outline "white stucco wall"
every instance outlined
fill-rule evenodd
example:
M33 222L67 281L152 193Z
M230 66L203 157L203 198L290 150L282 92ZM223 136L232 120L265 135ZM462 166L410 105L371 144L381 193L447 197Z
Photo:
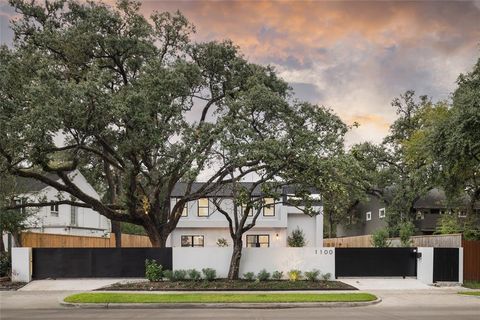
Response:
M333 279L335 276L335 248L312 248L244 248L242 251L242 257L240 269L240 274L242 275L247 272L252 272L256 273L265 268L268 272L279 271L283 271L285 276L290 269L298 269L302 271L309 271L313 269L319 269L322 274L331 273ZM218 278L227 277L232 249L231 247L225 248L179 248L175 247L173 250L173 269L191 269L214 268L217 272Z
M12 248L12 252L11 256L12 262L12 282L30 282L32 274L32 248Z
M422 254L421 258L417 259L417 279L421 281L426 284L433 284L433 262L434 248L430 247L419 247L417 252Z

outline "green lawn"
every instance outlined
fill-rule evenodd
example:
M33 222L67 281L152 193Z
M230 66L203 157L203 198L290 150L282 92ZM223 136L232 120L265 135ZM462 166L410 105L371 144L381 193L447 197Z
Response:
M300 293L256 294L225 294L217 293L213 294L209 293L185 294L162 294L128 293L82 293L69 296L65 298L65 302L76 303L270 303L305 302L353 302L372 301L378 299L374 295L366 293L332 293L320 294Z
M468 295L476 296L480 296L480 291L473 291L469 292L465 291L466 292L459 292L459 294Z
M480 282L478 281L465 281L463 284L464 287L474 289L480 289Z

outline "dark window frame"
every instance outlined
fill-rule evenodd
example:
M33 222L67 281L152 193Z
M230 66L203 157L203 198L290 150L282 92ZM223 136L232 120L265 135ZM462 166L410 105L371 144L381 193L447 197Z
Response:
M187 201L184 206L181 217L188 217L189 214L188 201ZM173 207L177 204L180 199L183 199L180 197L175 197L174 200L174 204L171 209L172 211L173 209Z
M197 217L203 217L201 218L209 217L210 215L210 208L209 204L210 202L208 198L201 198L197 200ZM200 200L203 200L201 199L206 199L207 201L207 206L200 206ZM201 208L204 209L206 208L207 210L207 215L200 215L200 210Z
M59 217L59 205L57 204L52 204L50 207L50 215L52 216Z
M260 241L259 242L260 237L265 236L268 238L267 247L270 247L270 235L268 234L252 234L250 235L246 235L246 247L262 247ZM250 242L249 243L249 238L250 238L253 237L255 238L255 243L254 241L255 246L249 246Z
M181 235L181 247L204 247L205 245L205 236L203 235ZM202 240L202 245L195 245L195 241L193 240L197 237L200 237ZM185 238L189 238L191 245L184 245L184 241L182 240Z
M275 217L276 215L276 202L275 198L265 198L264 200L268 199L272 199L273 201L273 203L269 205L268 206L265 201L264 206L262 209L262 213L264 217ZM269 210L271 208L273 210L273 214L265 214L265 213L267 206Z

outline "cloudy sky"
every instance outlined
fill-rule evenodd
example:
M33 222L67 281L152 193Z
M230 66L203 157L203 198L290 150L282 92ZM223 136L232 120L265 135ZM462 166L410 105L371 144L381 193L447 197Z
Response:
M142 11L147 17L154 11L182 11L197 28L196 41L231 39L237 44L248 59L257 63L274 65L281 76L291 84L299 98L330 107L347 123L360 122L360 128L353 130L348 137L349 144L365 140L379 142L387 132L389 124L395 119L395 110L389 105L392 99L408 89L413 89L419 94L427 94L435 100L447 99L455 86L455 81L459 73L469 71L480 55L480 1L423 1L419 2L355 1L350 2L328 1L143 1ZM4 0L0 0L0 43L11 43L12 35L7 23L13 13Z

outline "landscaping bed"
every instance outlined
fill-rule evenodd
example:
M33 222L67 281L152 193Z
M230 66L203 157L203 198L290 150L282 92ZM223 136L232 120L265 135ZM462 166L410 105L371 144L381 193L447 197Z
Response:
M299 293L283 293L261 294L190 294L163 294L119 293L82 293L75 294L65 298L64 301L68 303L262 303L285 303L308 302L363 302L373 301L378 298L372 294L364 293L329 293L325 294Z
M212 281L206 281L202 280L198 281L189 280L179 281L138 282L132 283L118 283L98 289L104 291L174 291L217 291L221 290L230 291L240 290L255 291L296 290L357 290L356 288L340 281L308 281L304 280L300 281L276 280L260 281L236 280L216 279Z
M17 290L22 287L26 285L26 283L20 282L13 282L7 277L2 277L4 278L0 278L0 291L13 291Z

